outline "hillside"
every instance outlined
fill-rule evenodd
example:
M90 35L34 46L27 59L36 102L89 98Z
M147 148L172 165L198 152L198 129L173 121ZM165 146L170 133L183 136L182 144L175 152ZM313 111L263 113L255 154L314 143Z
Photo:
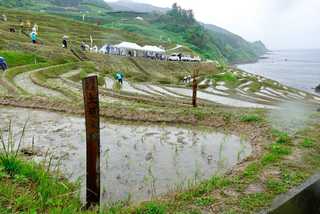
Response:
M137 35L142 38L140 41L129 40L137 43L141 42L141 46L151 42L154 45L162 45L168 49L172 49L178 45L183 47L175 50L188 55L199 55L203 58L207 59L223 61L231 63L241 63L255 61L267 50L261 42L253 43L248 42L239 36L213 25L204 25L195 20L192 10L185 10L175 4L171 10L162 10L162 13L149 11L162 9L150 5L124 1L110 3L114 10L116 5L128 6L128 8L117 8L120 10L135 10L134 12L130 11L112 11L109 5L102 0L70 0L66 1L58 0L29 0L25 1L11 0L8 1L0 0L0 5L14 8L18 8L45 12L63 16L81 21L84 12L86 15L86 22L93 23L98 23L108 29L126 31ZM134 19L138 16L143 17L143 21Z
M93 15L112 10L104 0L0 0L0 6L11 8L19 8L21 9L52 13L77 13L75 14L84 13L91 14Z
M158 42L172 43L179 44L191 49L194 52L199 54L204 58L218 60L223 60L230 63L236 63L251 62L256 60L267 51L266 47L261 42L253 43L248 42L239 36L232 33L226 30L213 25L204 25L198 22L194 17L192 10L186 10L174 4L173 8L165 13L118 12L108 13L112 17L112 23L104 24L109 28L120 29L151 37L160 41ZM144 17L144 21L138 21L134 19L138 16Z
M154 6L150 4L140 3L129 0L120 0L116 2L107 2L110 7L111 7L113 11L125 11L140 12L144 13L159 12L166 12L171 9L167 8L163 8Z
M248 62L256 60L256 56L260 56L264 54L267 50L266 46L260 41L258 41L251 43L247 41L241 37L229 31L214 25L210 24L203 24L204 27L208 32L214 38L214 42L222 52L224 56L228 59L232 59L233 63L242 63L244 58L246 58Z

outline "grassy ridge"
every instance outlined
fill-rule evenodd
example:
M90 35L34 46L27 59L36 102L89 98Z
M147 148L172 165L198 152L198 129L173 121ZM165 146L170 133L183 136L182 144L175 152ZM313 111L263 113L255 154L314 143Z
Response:
M8 65L10 65L10 67L14 67L18 66L45 62L45 61L42 57L36 56L38 55L23 52L19 51L8 51L0 50L0 56L4 57L5 58Z

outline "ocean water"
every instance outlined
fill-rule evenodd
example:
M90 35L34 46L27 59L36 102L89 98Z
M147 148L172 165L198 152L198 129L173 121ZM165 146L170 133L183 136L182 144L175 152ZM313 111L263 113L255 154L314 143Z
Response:
M286 85L310 92L315 93L314 88L320 84L320 49L318 50L281 50L273 51L265 55L266 58L261 59L257 63L238 65L237 67L248 72L260 75L280 82Z

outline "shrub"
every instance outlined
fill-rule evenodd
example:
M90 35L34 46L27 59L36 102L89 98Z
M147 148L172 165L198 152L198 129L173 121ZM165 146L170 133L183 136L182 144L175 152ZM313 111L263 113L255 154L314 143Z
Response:
M307 138L305 139L301 142L301 147L306 148L310 148L314 147L314 143L315 145L314 141L311 140Z
M283 155L287 155L291 154L291 149L290 147L286 147L286 146L275 143L271 145L271 152L276 155L283 156Z
M290 144L292 140L288 133L285 132L275 131L274 130L273 135L276 136L276 143L281 144Z
M139 214L165 214L166 212L166 207L165 205L154 202L149 202L145 204L144 203L143 207L138 209L136 213Z
M87 71L85 69L81 69L80 74L80 78L81 80L87 77L88 75Z
M204 197L198 198L193 202L198 206L206 206L210 205L214 202L214 198L211 196L206 196Z
M248 115L244 115L240 117L240 121L243 122L258 122L262 121L262 118L258 115L254 114L250 114Z

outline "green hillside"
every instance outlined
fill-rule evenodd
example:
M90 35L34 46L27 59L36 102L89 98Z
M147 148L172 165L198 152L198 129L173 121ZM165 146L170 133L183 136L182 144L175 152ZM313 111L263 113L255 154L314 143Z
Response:
M11 8L18 8L27 10L31 10L52 13L70 13L81 14L85 13L89 15L91 14L93 15L105 12L110 10L110 7L102 0L0 0L0 6Z
M0 0L0 5L8 7L25 9L50 13L82 21L84 13L85 15L85 21L91 23L98 23L109 30L122 30L139 36L143 40L129 40L143 45L148 44L161 45L169 49L173 48L178 44L183 48L175 51L190 55L200 55L202 58L214 60L225 61L231 63L239 63L255 61L267 50L261 42L251 43L236 35L221 28L211 25L204 25L195 20L192 10L185 10L175 4L172 9L165 13L151 13L111 11L110 7L102 0L69 0L65 1L59 0L28 0L24 1L14 0ZM137 16L141 17L145 20L139 20L135 19Z

